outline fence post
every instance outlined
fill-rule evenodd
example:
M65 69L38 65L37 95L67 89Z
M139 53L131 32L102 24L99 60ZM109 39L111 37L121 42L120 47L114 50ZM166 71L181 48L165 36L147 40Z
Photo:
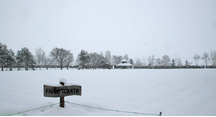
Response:
M159 115L160 117L162 114L162 112L160 112Z
M64 96L62 97L60 97L60 107L64 108L65 106ZM64 86L64 82L60 82L61 85Z

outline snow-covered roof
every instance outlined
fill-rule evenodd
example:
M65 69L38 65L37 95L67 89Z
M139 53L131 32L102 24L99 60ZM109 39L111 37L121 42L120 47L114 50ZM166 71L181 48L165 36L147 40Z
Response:
M116 66L133 66L129 63L121 63Z
M125 59L121 60L121 62L128 62L126 61L128 60Z

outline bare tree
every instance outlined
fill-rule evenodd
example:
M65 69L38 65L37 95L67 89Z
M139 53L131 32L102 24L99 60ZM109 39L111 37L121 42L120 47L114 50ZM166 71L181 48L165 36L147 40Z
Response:
M128 61L129 59L129 58L128 54L125 54L123 58L124 59Z
M54 60L48 57L45 59L45 63L44 64L47 70L48 70L49 67L53 64Z
M62 71L63 68L63 64L64 66L68 60L72 58L71 57L70 55L71 55L69 50L66 50L62 48L57 48L57 47L53 49L50 54L50 58L51 56L54 61L55 62L59 64Z
M146 66L147 64L144 56L143 59L140 60L142 65L142 66Z
M94 70L95 69L97 68L95 67L98 67L102 61L103 60L103 56L102 56L97 53L90 53L89 55L90 59L90 63Z
M162 62L164 66L168 66L170 61L170 59L168 55L164 55L162 58Z
M73 54L71 53L69 53L68 58L65 63L65 64L67 68L67 71L74 60Z
M189 62L187 59L185 62L185 66L187 67L191 65L192 63L193 62Z
M197 67L198 65L198 64L200 57L199 55L195 54L193 58L194 58L196 65Z
M148 63L149 68L150 67L154 65L155 60L154 56L155 57L154 55L150 56L148 58L149 65Z
M141 63L140 59L137 59L134 66L140 68L142 65L142 61Z
M214 67L216 66L216 51L212 52L214 51L211 51L210 55L211 59L211 62Z
M207 68L209 61L210 60L209 55L206 51L203 55L204 56L200 59L203 59L206 65Z
M97 63L98 58L97 55L99 54L95 53L90 53L89 56L90 60L90 64L94 70L95 68L96 70L96 66L98 62Z
M182 60L179 58L178 58L174 61L176 61L176 66L180 66L178 67L182 66Z
M80 63L80 61L78 57L77 56L75 63L75 65L79 65Z
M41 71L41 67L45 65L46 56L44 51L43 51L41 47L36 49L36 54L35 59L36 63L40 68Z
M122 59L122 56L113 55L112 61L114 66L115 65L116 65L120 63Z
M106 61L110 64L111 64L111 52L110 51L106 51L105 56Z
M162 63L161 62L160 58L159 58L155 59L155 61L157 66L161 66Z

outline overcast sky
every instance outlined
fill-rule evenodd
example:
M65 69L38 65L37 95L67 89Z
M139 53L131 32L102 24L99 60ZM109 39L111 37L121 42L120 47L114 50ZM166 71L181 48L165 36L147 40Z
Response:
M133 59L146 57L154 55L158 58L162 58L163 55L168 55L172 60L176 56L182 59L182 64L187 59L194 63L193 57L195 53L202 56L204 52L216 51L216 0L129 0L67 0L0 0L0 42L7 45L9 49L13 49L15 53L23 47L27 47L35 55L35 49L40 47L48 54L55 47L63 48L69 50L77 57L78 53L83 49L89 52L101 52L105 53L106 50L110 50L112 55L123 55L127 53L129 57Z

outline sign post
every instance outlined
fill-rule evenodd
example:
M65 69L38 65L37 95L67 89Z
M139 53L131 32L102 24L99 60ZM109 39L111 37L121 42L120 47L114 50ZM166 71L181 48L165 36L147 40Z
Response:
M60 98L60 107L63 107L64 109L65 105L64 96L63 96L61 97ZM61 85L64 86L64 82L60 82Z
M47 97L60 97L60 107L63 107L64 109L65 104L64 97L67 96L73 95L77 95L81 96L81 91L82 87L78 85L65 85L65 83L60 81L61 86L56 86L44 85L44 96Z

